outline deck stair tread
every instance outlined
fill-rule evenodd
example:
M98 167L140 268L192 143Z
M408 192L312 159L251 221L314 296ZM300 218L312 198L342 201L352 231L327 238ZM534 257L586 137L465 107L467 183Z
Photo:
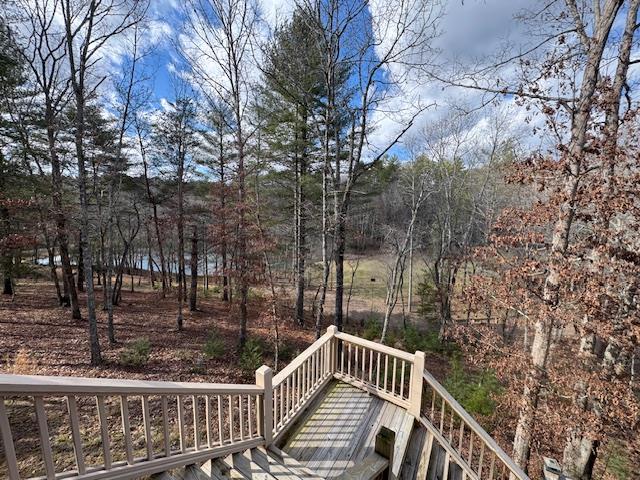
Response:
M276 480L276 477L267 470L264 469L252 460L250 451L244 451L246 452L235 453L228 456L222 460L230 469L230 471L236 470L242 474L247 480Z
M260 453L264 452L266 455L266 459L269 463L269 465L279 465L287 469L302 480L322 480L323 478L313 471L285 452L273 446L266 451L260 447L252 450L252 453L256 451Z
M222 459L218 458L206 462L199 468L209 476L207 478L218 480L246 480L246 477L240 472L234 468L230 468Z
M352 467L346 470L336 478L340 480L371 480L376 478L384 472L389 467L389 460L375 453L374 453Z

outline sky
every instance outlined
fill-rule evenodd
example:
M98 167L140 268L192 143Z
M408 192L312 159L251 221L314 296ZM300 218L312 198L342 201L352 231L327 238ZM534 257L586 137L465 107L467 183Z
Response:
M474 64L484 57L501 54L515 55L538 40L531 35L528 27L516 18L519 13L539 6L541 0L443 0L443 16L440 22L441 33L433 44L439 51L436 61L446 69L455 64ZM181 14L184 2L180 0L151 0L150 23L146 41L151 53L147 60L153 83L152 89L156 105L167 105L173 97L173 79L180 62L175 53L174 43L184 34ZM412 99L417 98L424 104L432 105L417 120L413 128L406 136L407 142L420 137L429 126L446 116L454 104L472 110L486 99L486 95L467 89L448 87L427 78L416 78L406 87ZM503 98L501 107L514 134L521 136L529 147L536 147L542 140L532 135L533 128L541 125L542 117L530 118L532 113L516 105L513 98ZM262 17L265 22L264 37L268 36L268 30L290 16L294 5L293 0L259 0ZM371 152L384 147L398 132L403 123L381 111L373 117L377 130L371 137ZM475 115L476 123L470 127L480 130L487 124L486 116L492 114L488 111ZM402 111L402 104L393 102L406 101L406 96L392 101L384 108L389 111ZM402 157L407 152L401 146L392 151ZM115 53L113 62L118 63L119 57ZM378 0L371 0L372 9Z

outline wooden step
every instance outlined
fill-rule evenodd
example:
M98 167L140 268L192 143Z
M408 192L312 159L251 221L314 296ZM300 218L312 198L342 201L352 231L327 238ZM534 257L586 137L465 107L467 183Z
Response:
M209 479L220 480L247 480L245 476L241 472L234 468L229 466L224 460L218 458L208 461L200 467L202 471L206 473Z
M249 456L252 461L266 471L279 480L310 480L312 477L307 476L306 472L298 471L294 467L290 466L288 467L284 465L262 447L258 447L245 452L245 456Z
M335 478L339 480L373 480L383 473L389 467L389 461L380 455L373 453L365 458L363 461L352 467L347 469L347 470Z
M246 451L241 453L235 453L226 457L223 461L226 465L230 467L231 471L236 470L242 474L247 480L276 480L276 477L272 475L269 471L264 469L252 460L250 451Z
M309 480L324 480L321 476L301 463L296 459L285 452L274 446L270 446L267 453L269 457L273 459L278 463L286 467L302 479Z

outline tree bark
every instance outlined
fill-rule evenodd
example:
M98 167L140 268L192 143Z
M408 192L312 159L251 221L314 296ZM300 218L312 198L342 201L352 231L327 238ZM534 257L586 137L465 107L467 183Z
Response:
M84 270L83 251L83 246L81 240L81 232L78 237L79 237L78 246L78 252L77 275L77 290L80 292L84 292L84 276L85 274Z
M190 272L191 276L190 295L190 311L197 311L197 298L198 276L198 248L197 227L194 225L191 241L191 245Z

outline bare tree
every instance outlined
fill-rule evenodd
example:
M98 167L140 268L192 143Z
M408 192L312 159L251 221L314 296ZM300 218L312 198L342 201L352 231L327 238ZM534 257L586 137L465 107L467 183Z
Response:
M396 210L392 215L403 220L400 226L390 224L385 236L393 254L393 263L389 270L387 285L381 342L385 341L391 316L396 306L401 289L407 258L418 218L419 213L423 205L434 191L434 183L429 164L425 157L419 157L415 154L408 165L404 166L399 180L396 185L397 193L401 198L393 204L398 206L408 214L408 218L401 215Z
M248 249L246 175L247 143L252 133L247 121L248 105L252 95L250 69L253 60L252 47L259 19L257 6L253 0L192 0L188 3L190 10L187 14L187 30L192 39L182 42L181 50L191 69L194 80L199 84L204 95L224 102L232 113L232 129L235 141L236 167L235 181L237 196L236 210L237 224L234 261L237 272L240 301L240 331L239 342L242 347L247 339L247 330L249 281L251 275Z
M23 46L21 51L30 70L38 90L42 95L44 103L44 121L47 139L47 145L51 167L52 201L52 211L56 226L57 241L60 253L65 294L63 298L72 307L72 319L80 319L81 316L71 263L69 248L68 220L65 214L66 209L63 203L63 163L60 158L59 149L59 136L63 113L69 102L69 82L66 76L65 64L67 52L65 35L59 31L55 18L61 6L61 0L31 2L26 0L19 3L24 12L28 27L25 36L22 40Z

